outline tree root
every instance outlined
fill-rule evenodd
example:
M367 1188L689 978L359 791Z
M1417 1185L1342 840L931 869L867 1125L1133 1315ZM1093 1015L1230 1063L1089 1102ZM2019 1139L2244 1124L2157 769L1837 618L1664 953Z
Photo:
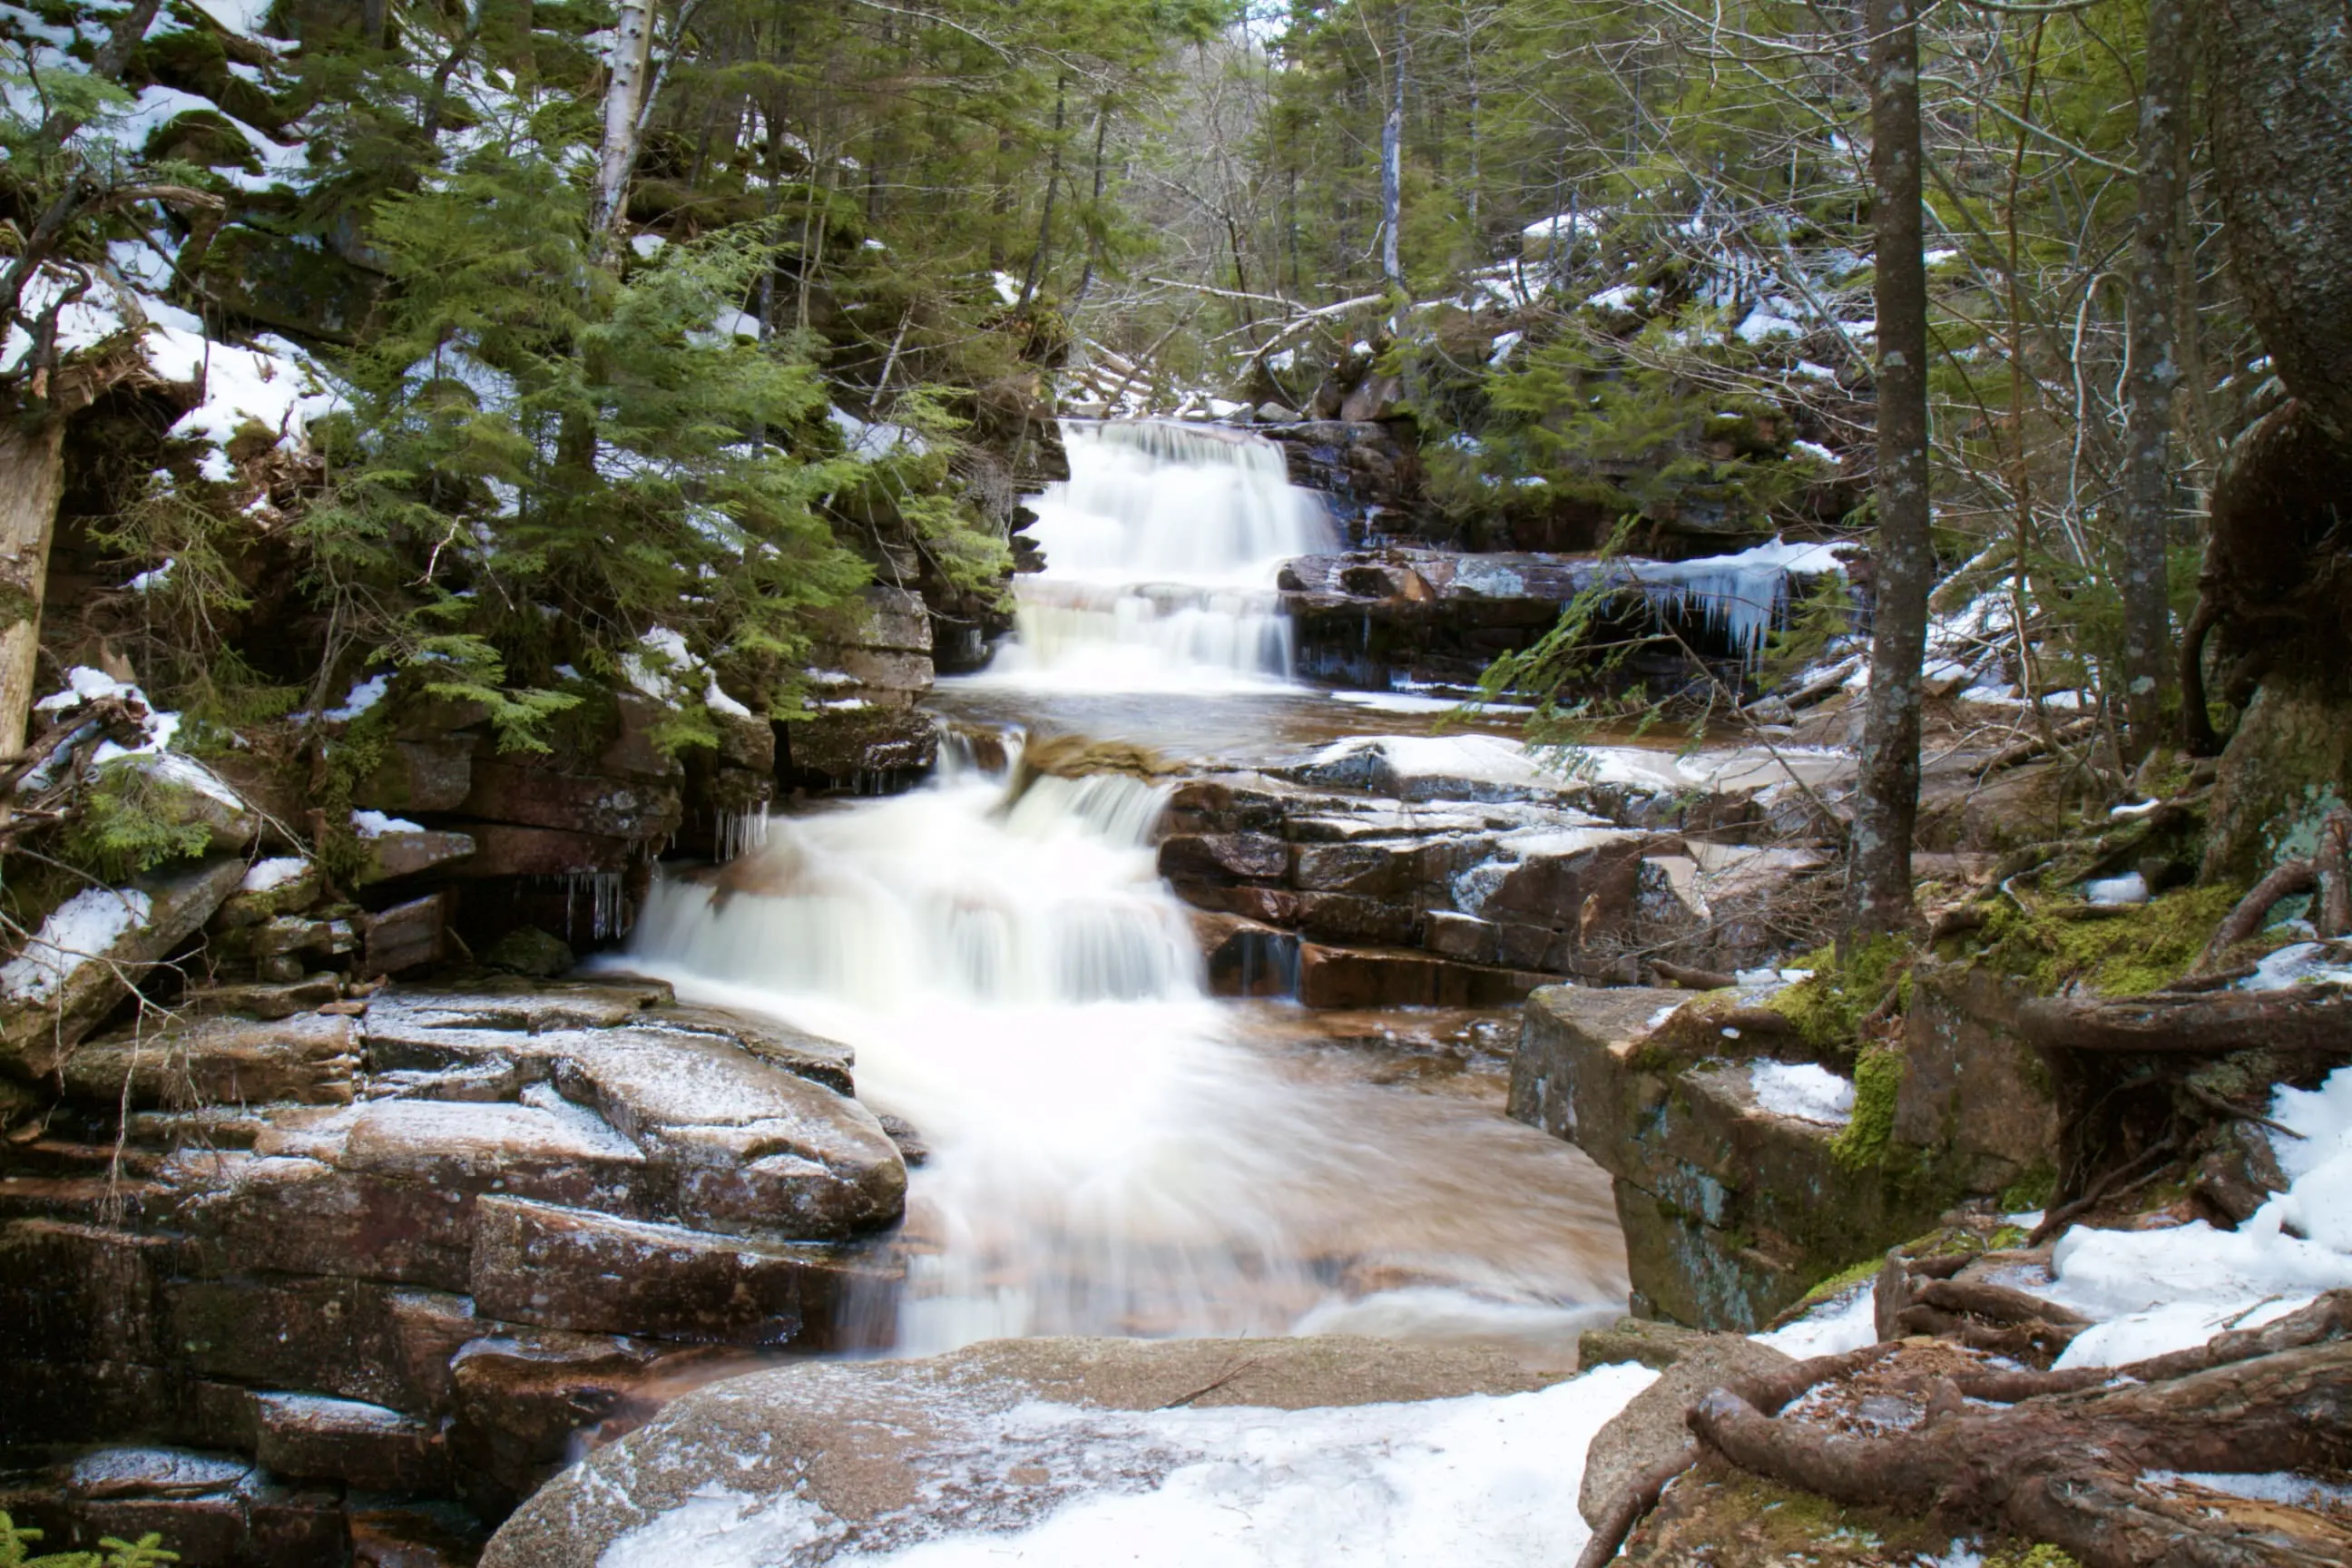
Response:
M1716 990L1732 987L1738 984L1736 976L1729 973L1678 964L1662 960L1652 959L1649 964L1660 978L1680 987L1697 990Z
M2272 907L2285 898L2313 890L2318 880L2313 861L2295 859L2282 862L2255 885L2222 921L2191 971L2196 973L2212 966L2228 949L2254 936L2263 927Z
M2137 1490L2136 1478L2149 1469L2233 1473L2334 1469L2352 1458L2352 1344L2336 1342L2279 1352L2150 1384L2045 1395L1992 1413L1947 1407L1939 1419L1908 1431L1867 1439L1842 1436L1766 1415L1732 1389L1715 1390L1693 1408L1688 1420L1702 1442L1741 1468L1843 1503L1883 1505L1982 1527L2002 1526L2027 1539L2055 1543L2091 1568L2137 1568L2155 1563L2231 1568L2328 1561L2288 1543L2212 1527L2195 1510L2169 1509Z
M2352 813L2340 809L2330 812L2323 823L2313 863L2318 891L2313 913L2315 932L2322 938L2337 938L2352 933Z

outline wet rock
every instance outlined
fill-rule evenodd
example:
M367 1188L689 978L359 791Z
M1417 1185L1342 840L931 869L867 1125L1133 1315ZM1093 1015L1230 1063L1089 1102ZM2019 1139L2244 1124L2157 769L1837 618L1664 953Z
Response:
M1296 996L1299 983L1299 939L1295 933L1238 916L1198 912L1192 921L1202 951L1210 991L1219 996Z
M439 1425L367 1403L304 1394L263 1394L256 1396L257 1459L270 1470L293 1479L334 1480L365 1490L400 1494L436 1493L446 1489L449 1479Z
M618 872L625 868L631 850L631 839L581 832L497 823L470 824L468 835L476 845L473 854L447 866L446 875L466 880L525 877L564 878Z
M541 1492L500 1529L483 1557L483 1568L588 1568L621 1536L720 1484L751 1509L793 1495L823 1510L840 1529L809 1551L812 1562L867 1548L881 1551L959 1518L969 1496L990 1498L992 1517L1010 1523L1039 1516L1068 1494L1027 1447L998 1443L1008 1410L1042 1402L1094 1410L1150 1412L1177 1404L1297 1409L1527 1391L1543 1383L1498 1352L1391 1341L1331 1337L1249 1341L1245 1355L1227 1340L1156 1342L1047 1339L990 1342L944 1357L913 1361L803 1363L731 1379L677 1399L643 1429L597 1451Z
M1175 834L1161 839L1159 850L1160 874L1172 880L1229 881L1283 878L1289 868L1289 847L1279 839L1257 834L1206 835Z
M780 727L779 778L799 786L818 790L869 793L906 787L933 765L939 745L938 721L925 712L868 705L856 708L828 709Z
M647 776L565 769L559 761L543 762L521 752L477 757L473 763L471 785L460 809L467 816L497 822L628 839L662 837L677 826L682 805L676 780L665 773Z
M1708 1332L1665 1321L1625 1316L1606 1327L1586 1330L1579 1339L1579 1368L1583 1371L1612 1363L1634 1363L1662 1371L1675 1364L1690 1350L1711 1343L1716 1337Z
M1351 949L1304 942L1299 945L1298 998L1305 1005L1322 1009L1399 1006L1493 1006L1516 1002L1544 984L1547 976L1456 963L1410 951Z
M482 953L481 960L486 968L541 979L551 978L571 970L576 961L571 948L562 940L535 927L521 927L507 932Z
M451 1356L487 1331L467 1296L339 1277L255 1276L179 1281L169 1288L171 1344L188 1368L199 1375L263 1387L315 1390L422 1417L446 1408L452 1396Z
M2267 1200L2288 1186L2269 1136L2246 1122L2231 1121L2214 1133L2215 1146L2200 1160L2192 1184L2194 1192L2234 1225L2243 1225Z
M0 1064L30 1078L53 1074L65 1053L100 1023L127 994L128 985L203 926L244 879L245 862L229 856L184 869L140 876L121 889L91 889L77 895L50 916L21 952L0 968Z
M715 1036L730 1040L765 1062L846 1095L854 1094L855 1051L847 1045L806 1033L765 1016L710 1005L666 1005L639 1016L635 1021L641 1027Z
M500 1198L482 1200L478 1213L471 1290L481 1310L494 1317L543 1328L749 1345L789 1345L804 1352L879 1348L888 1342L887 1324L866 1323L853 1336L850 1308L860 1293L879 1303L897 1271L858 1260L837 1248L774 1243L619 1219L579 1210Z
M674 1001L674 991L667 982L619 974L542 982L527 976L488 975L469 980L461 987L401 984L387 988L371 1001L365 1026L372 1038L379 1032L405 1028L432 1030L462 1029L536 1033L559 1030L606 1028L638 1021L645 1010Z
M173 1245L164 1237L130 1235L102 1226L26 1217L0 1225L0 1358L7 1362L159 1363L166 1349L164 1286L173 1264Z
M187 1195L182 1208L205 1269L225 1273L230 1267L323 1274L462 1290L466 1288L470 1247L470 1207L465 1194L347 1173L320 1160L278 1155L194 1152L174 1157L175 1182Z
M18 1524L42 1530L42 1550L96 1550L104 1536L135 1541L150 1532L163 1536L184 1563L236 1564L243 1568L304 1568L347 1560L348 1536L340 1494L278 1479L242 1458L160 1446L93 1449L33 1478L27 1485L0 1489L0 1504Z
M348 1104L353 1098L359 1038L352 1019L310 1014L268 1023L226 1018L123 1034L76 1047L61 1068L68 1097L108 1106L258 1104L272 1101L318 1105Z
M5 1432L12 1444L66 1445L134 1438L172 1431L181 1382L172 1370L160 1365L115 1362L55 1362L12 1359L8 1363L8 1410ZM23 1510L5 1500L6 1480L0 1478L0 1507L8 1507L20 1525L34 1522Z
M462 1348L451 1362L453 1390L447 1443L457 1490L486 1517L496 1519L509 1511L571 1460L577 1436L606 1420L625 1421L648 1415L667 1391L666 1373L702 1364L709 1352L615 1337L521 1329L474 1341Z

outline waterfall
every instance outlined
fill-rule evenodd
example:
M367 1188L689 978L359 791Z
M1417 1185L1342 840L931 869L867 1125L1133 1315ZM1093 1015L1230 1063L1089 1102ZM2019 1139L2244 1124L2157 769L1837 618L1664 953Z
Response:
M1194 691L1238 689L1286 681L1293 667L1290 626L1274 590L1280 565L1288 558L1336 549L1338 536L1318 498L1288 483L1280 447L1246 431L1155 423L1070 424L1063 427L1071 476L1034 499L1031 535L1045 552L1045 572L1015 579L1017 637L997 655L987 679L1066 689Z

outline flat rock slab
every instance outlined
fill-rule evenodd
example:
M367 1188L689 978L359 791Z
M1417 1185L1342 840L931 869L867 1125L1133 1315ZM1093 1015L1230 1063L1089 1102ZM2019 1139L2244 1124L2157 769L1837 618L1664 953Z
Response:
M649 1425L558 1477L500 1529L482 1560L483 1568L563 1568L696 1561L718 1539L748 1553L733 1560L821 1563L839 1552L885 1551L945 1531L1013 1530L1090 1489L1141 1489L1181 1458L1141 1447L1137 1468L1106 1477L1087 1457L1087 1423L1149 1431L1131 1413L1249 1406L1291 1411L1532 1392L1546 1382L1498 1352L1383 1340L1332 1338L1154 1342L1050 1339L989 1342L944 1357L916 1361L806 1363L728 1380L679 1398ZM1055 1439L1020 1442L1032 1425Z
M205 1019L188 1026L113 1036L77 1047L61 1068L67 1093L72 1099L141 1108L168 1105L239 1105L265 1103L342 1104L353 1100L358 1034L350 1018L311 1013L267 1023L234 1018Z

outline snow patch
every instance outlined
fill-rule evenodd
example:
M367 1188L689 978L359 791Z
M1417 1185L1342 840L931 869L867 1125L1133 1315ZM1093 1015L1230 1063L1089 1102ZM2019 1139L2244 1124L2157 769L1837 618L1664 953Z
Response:
M373 839L394 834L425 832L422 825L373 810L354 810L351 815L351 822L356 835L362 839Z
M1749 1335L1754 1342L1772 1347L1797 1360L1846 1352L1877 1343L1874 1284L1866 1280L1825 1299L1793 1321L1779 1329Z
M40 1006L55 1001L72 974L150 918L153 907L150 894L137 889L89 889L74 896L49 914L20 955L0 967L0 998Z
M259 860L250 867L239 885L239 891L249 893L265 893L297 880L308 870L308 862L297 857L277 857Z
M1842 1126L1851 1122L1854 1100L1853 1083L1816 1065L1759 1060L1749 1064L1750 1083L1759 1107L1769 1113L1822 1124Z

